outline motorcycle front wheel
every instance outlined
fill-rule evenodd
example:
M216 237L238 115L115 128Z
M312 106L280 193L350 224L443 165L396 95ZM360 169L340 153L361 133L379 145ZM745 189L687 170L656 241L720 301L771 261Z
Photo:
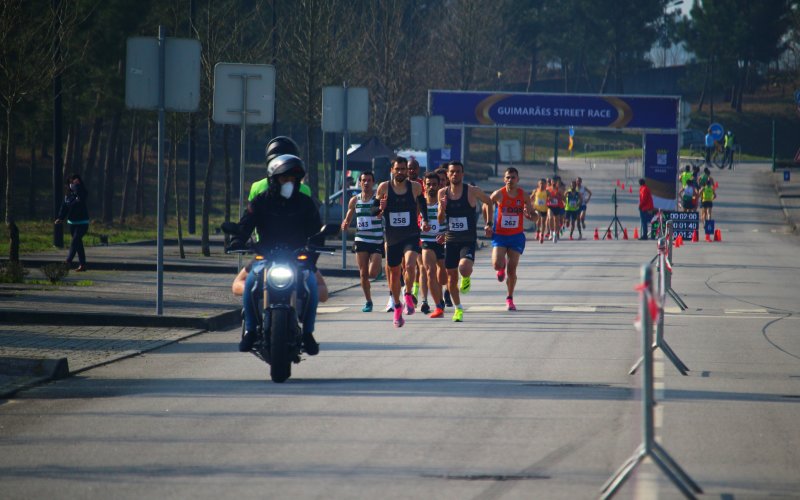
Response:
M281 383L287 380L291 375L292 351L290 345L290 341L292 334L290 327L290 319L289 315L290 311L286 309L274 309L271 311L270 328L270 339L271 353L270 373L272 381L277 383Z

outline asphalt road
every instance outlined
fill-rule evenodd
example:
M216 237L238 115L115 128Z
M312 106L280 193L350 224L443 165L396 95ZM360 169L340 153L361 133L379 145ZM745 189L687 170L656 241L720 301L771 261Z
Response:
M518 312L503 311L505 291L492 272L488 248L478 253L471 294L464 295L465 322L430 319L417 312L402 329L393 329L389 313L360 313L363 298L358 288L339 293L321 308L317 333L323 352L294 367L292 379L283 385L268 382L267 367L254 357L234 351L239 330L211 333L23 392L0 406L0 481L4 498L221 498L596 498L603 483L641 442L640 377L626 374L642 350L633 325L640 266L656 254L652 242L590 240L542 244L529 240L515 296ZM734 172L719 172L720 198L714 209L724 242L688 244L675 251L673 286L690 307L684 313L668 302L665 338L691 370L684 378L658 353L656 363L656 431L661 443L711 498L797 497L800 493L800 321L798 238L789 232L762 166L745 166ZM576 163L567 166L595 192L588 231L607 226L613 211L609 198L620 170ZM681 498L680 494L653 464L645 463L619 493L619 498ZM620 217L631 232L637 220L634 194L621 201ZM374 297L386 297L385 281L375 285ZM542 173L523 171L523 181Z

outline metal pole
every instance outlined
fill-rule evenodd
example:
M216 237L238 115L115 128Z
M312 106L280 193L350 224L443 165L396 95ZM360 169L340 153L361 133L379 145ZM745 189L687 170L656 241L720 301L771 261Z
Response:
M58 216L63 198L63 186L65 180L62 173L63 165L62 111L62 87L61 72L59 68L60 50L60 35L56 33L53 62L57 70L53 78L53 150L52 183L53 205L54 209L53 220ZM53 224L53 245L58 248L64 248L63 224ZM61 0L53 0L52 4L54 11L58 11Z
M196 129L195 114L190 112L189 117L187 147L187 177L188 191L187 196L188 200L187 215L187 229L189 234L195 234L196 230L195 212L196 208L196 142L195 137ZM190 39L194 35L193 22L195 11L195 0L189 0L189 35Z
M343 107L343 121L342 166L342 202L341 213L342 221L345 220L347 198L346 197L347 187L346 182L347 160L347 152L349 144L348 117L347 86L346 81L343 85L344 90L343 95L344 104ZM342 231L342 270L346 269L346 253L347 231Z
M158 75L158 138L157 161L157 235L157 295L156 314L160 316L163 312L163 295L164 219L163 201L164 181L163 163L164 159L165 115L165 60L166 30L164 26L158 26L158 64L159 70Z
M772 135L771 139L772 155L772 172L776 172L776 128L775 121L773 118L772 123Z
M240 221L243 214L243 204L245 200L244 193L244 180L245 158L245 146L247 122L247 89L248 75L242 75L241 81L242 83L242 99L241 114L240 141L239 198L239 206L238 215ZM241 270L243 256L239 252L238 257L237 269Z
M498 166L500 153L499 152L499 127L495 125L495 147L494 170L494 176L497 177L498 175Z

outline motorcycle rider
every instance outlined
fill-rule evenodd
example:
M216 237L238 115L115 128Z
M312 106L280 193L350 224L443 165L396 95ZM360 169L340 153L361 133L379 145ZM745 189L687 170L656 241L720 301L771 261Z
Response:
M299 186L305 174L304 162L296 155L284 154L276 157L269 162L268 168L269 188L251 201L238 224L239 230L232 240L229 249L242 249L255 228L261 237L254 247L258 254L265 255L278 246L293 250L305 246L309 237L318 233L322 224L318 211L310 197L300 193ZM238 351L245 352L250 350L256 338L257 318L258 311L252 299L253 295L260 295L263 279L254 269L248 274L243 292L243 306L245 327ZM319 296L316 269L305 279L309 292L306 315L303 319L303 346L307 354L316 355L319 351L319 345L313 337L313 333Z

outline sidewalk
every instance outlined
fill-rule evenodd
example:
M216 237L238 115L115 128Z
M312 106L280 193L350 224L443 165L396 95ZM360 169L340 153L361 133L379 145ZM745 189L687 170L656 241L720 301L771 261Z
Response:
M0 397L9 397L21 389L52 379L65 377L93 367L149 351L200 333L231 327L240 322L241 300L232 295L230 286L237 269L238 257L223 254L221 238L214 238L210 257L201 256L199 243L192 239L185 245L186 259L180 259L176 242L166 242L164 250L163 315L156 315L156 244L122 244L87 248L88 272L82 273L70 272L63 285L0 284ZM333 255L321 255L318 264L332 294L359 284L354 255L347 251L347 269L343 271L341 251ZM30 273L27 278L46 281L39 268L43 263L63 261L66 249L23 256L21 260Z
M800 234L800 168L793 168L784 170L780 169L771 174L774 186L787 220L794 234ZM784 180L784 171L788 171L789 177L788 181Z

